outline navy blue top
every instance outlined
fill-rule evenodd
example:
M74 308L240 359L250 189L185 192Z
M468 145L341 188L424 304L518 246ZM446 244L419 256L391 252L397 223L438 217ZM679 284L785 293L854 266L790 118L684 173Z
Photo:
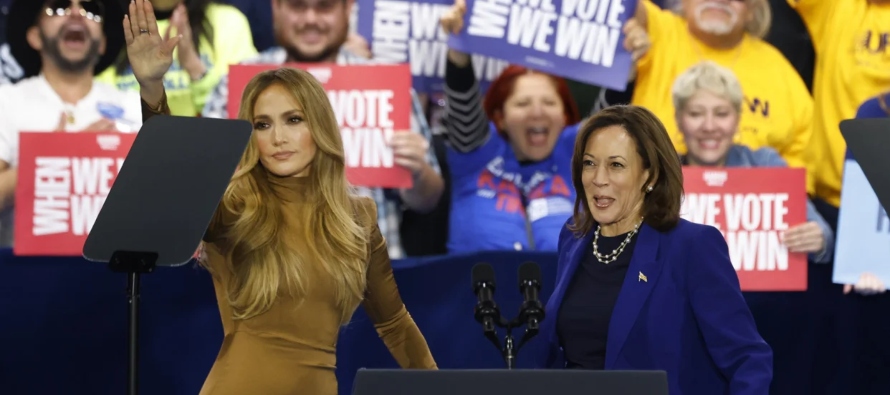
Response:
M558 313L557 322L557 333L565 353L566 367L596 370L602 370L605 366L606 347L611 316L630 264L633 251L637 239L636 234L615 261L608 264L600 262L593 254L592 243L588 245L578 269L574 274ZM610 237L599 236L597 244L598 251L602 254L610 254L627 238L626 234Z

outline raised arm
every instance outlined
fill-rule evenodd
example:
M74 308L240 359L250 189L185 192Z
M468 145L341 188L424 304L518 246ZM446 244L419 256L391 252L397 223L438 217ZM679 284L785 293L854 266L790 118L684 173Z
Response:
M489 120L482 109L482 97L478 83L476 79L470 55L453 49L449 49L447 55L444 90L446 95L446 106L443 118L448 143L456 150L464 153L472 151L487 142L490 135ZM466 5L464 0L457 0L452 8L441 17L440 25L447 33L458 34L462 28Z
M152 116L159 114L170 114L163 83L163 77L170 67L173 60L172 54L174 49L181 39L179 35L165 40L158 30L158 26L152 6L149 0L134 0L129 3L129 10L123 21L123 27L128 57L135 77L139 84L142 103L143 122Z

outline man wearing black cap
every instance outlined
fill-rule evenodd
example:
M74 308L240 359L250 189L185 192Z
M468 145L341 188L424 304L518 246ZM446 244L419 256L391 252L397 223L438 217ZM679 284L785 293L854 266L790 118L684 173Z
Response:
M111 86L94 82L94 76L112 64L122 48L123 38L121 23L124 14L115 0L15 0L10 9L7 22L7 38L13 56L22 67L24 79L14 84L0 86L0 190L0 247L11 247L13 229L12 210L18 160L19 133L23 131L47 132L60 131L106 131L137 132L141 126L141 104L138 92L122 92Z

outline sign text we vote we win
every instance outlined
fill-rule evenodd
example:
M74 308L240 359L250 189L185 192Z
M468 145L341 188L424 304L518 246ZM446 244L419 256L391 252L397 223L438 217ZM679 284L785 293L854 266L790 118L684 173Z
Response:
M332 107L340 131L346 164L346 177L352 185L368 187L399 188L410 188L414 184L409 170L396 164L393 150L389 141L395 133L410 133L411 123L411 78L408 64L390 65L313 65L292 63L283 65L266 64L232 65L229 70L229 89L228 106L230 119L237 116L243 92L250 80L259 73L284 67L304 69L321 83ZM298 103L305 108L320 103ZM313 133L323 133L320 129Z
M624 90L631 62L630 55L622 46L622 29L627 19L632 18L637 2L630 0L469 0L464 31L451 42L457 47L465 51L497 57L543 71L611 88Z
M391 139L394 131L395 125L390 116L393 110L392 100L394 93L390 90L352 90L328 90L327 94L331 103L340 128L344 148L347 167L358 167L375 168L382 167L393 168L393 155L387 142Z
M746 291L782 291L805 290L807 279L807 258L805 254L789 252L783 241L783 233L790 228L806 221L806 197L804 172L800 169L778 168L732 168L711 170L694 167L687 167L683 169L685 194L681 209L681 216L689 221L715 227L724 235L730 260L739 277L742 289Z

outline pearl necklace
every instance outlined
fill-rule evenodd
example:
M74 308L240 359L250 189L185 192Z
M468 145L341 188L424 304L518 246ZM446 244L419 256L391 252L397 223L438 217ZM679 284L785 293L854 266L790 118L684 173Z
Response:
M641 220L614 251L608 254L601 254L598 250L597 243L600 233L600 226L598 225L594 235L594 238L592 243L593 253L599 262L606 264L610 264L616 260L618 256L622 253L633 237L638 231L642 223L642 218Z

